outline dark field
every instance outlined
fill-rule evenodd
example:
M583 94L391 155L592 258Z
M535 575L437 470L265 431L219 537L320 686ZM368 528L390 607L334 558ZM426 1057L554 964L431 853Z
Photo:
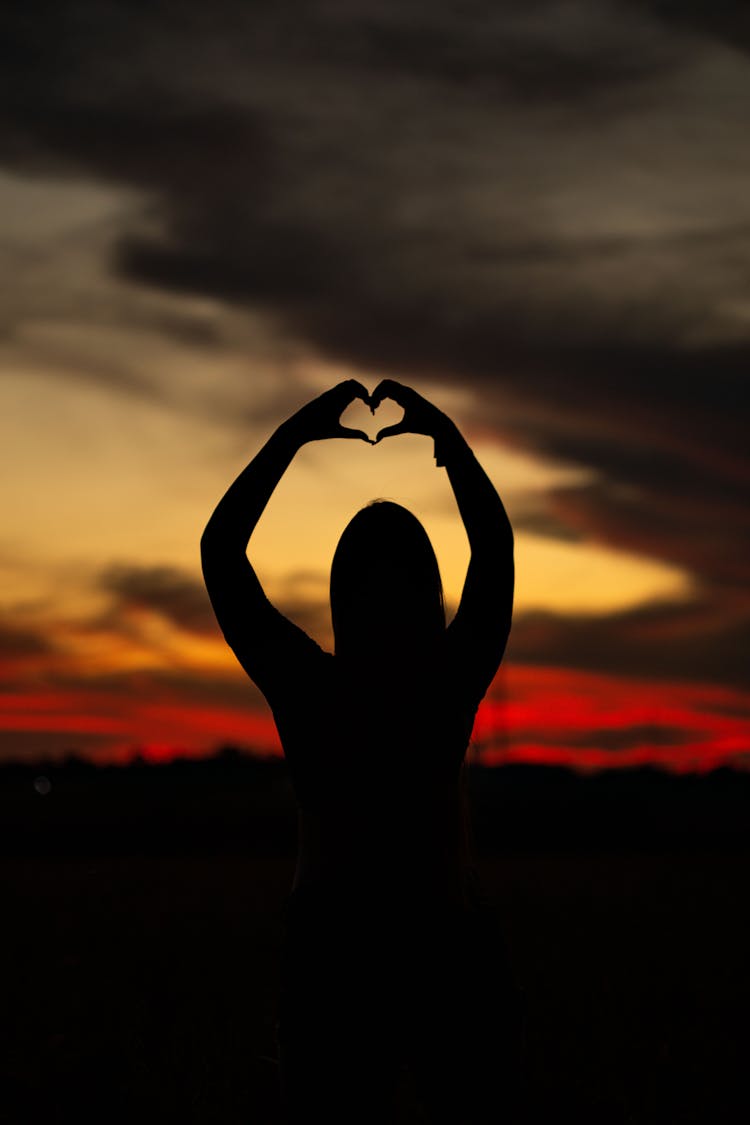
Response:
M102 1122L281 1122L274 1057L274 1009L283 906L293 871L294 819L284 776L277 767L253 771L226 766L95 774L83 769L49 774L53 790L41 798L24 770L9 775L3 790L3 1030L0 1121L53 1123L94 1115ZM480 771L472 782L480 870L500 912L529 1007L524 1119L530 1123L746 1123L749 1018L747 778L727 776L686 784L643 776L594 785L550 773L508 772L503 782ZM399 1121L420 1121L419 1110L405 1082Z

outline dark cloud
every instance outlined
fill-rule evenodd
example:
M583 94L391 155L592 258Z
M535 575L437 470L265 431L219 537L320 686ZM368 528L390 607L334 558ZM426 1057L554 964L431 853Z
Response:
M3 764L18 763L39 763L40 774L44 774L44 761L50 759L65 759L83 750L95 760L99 751L107 751L109 740L106 735L49 731L17 731L0 729L0 760ZM106 761L106 753L102 753L102 758Z
M515 532L524 531L542 537L570 543L582 542L585 536L574 529L569 521L558 518L549 508L548 499L545 497L531 504L527 501L519 511L514 512L513 523Z
M333 640L329 605L327 601L314 601L299 597L292 597L284 596L275 600L275 604L281 613L297 624L323 647L330 650L333 646Z
M549 0L537 0L520 12L510 12L510 5L484 4L478 19L458 5L431 11L405 12L401 19L385 18L373 8L356 36L360 61L364 66L482 89L483 93L533 103L556 99L571 101L598 95L604 98L639 83L675 60L675 53L666 39L659 40L640 24L610 3L579 5L579 12ZM622 37L623 21L631 34ZM640 52L633 51L634 39L640 43Z
M577 749L591 749L602 750L612 753L614 765L617 752L631 750L634 746L669 747L680 747L689 745L694 738L693 732L687 729L667 725L647 724L635 724L621 728L605 728L589 731L565 732L564 741L566 746ZM537 743L546 744L552 747L560 745L559 731L534 731L534 738Z
M119 563L107 568L99 577L98 587L113 596L114 604L105 614L106 622L113 622L117 628L120 612L128 609L145 610L159 614L181 629L201 635L218 634L218 626L203 582L189 573L170 566L147 566ZM326 596L319 596L320 575L316 572L298 572L286 576L273 599L277 608L322 644L330 643L331 635L330 613ZM95 629L103 623L100 618L91 623ZM316 588L312 594L309 587L312 582Z
M724 479L722 474L700 473L688 463L677 466L681 471L656 487L641 477L620 477L621 484L606 482L552 493L549 499L550 509L556 521L576 530L580 537L605 543L679 565L696 575L707 589L722 583L726 591L746 589L750 571L750 518L741 489ZM658 459L655 455L654 471L658 471Z
M470 86L493 82L504 97L515 94L522 98L578 98L626 84L663 68L676 52L669 38L656 34L652 22L618 0L528 0L521 10L509 3L442 4L437 8L424 0L352 0L347 4L283 2L272 6L249 5L239 0L222 0L208 8L197 0L184 0L177 10L171 0L156 0L148 5L108 0L67 0L35 4L33 15L21 9L7 13L2 51L5 70L21 83L12 87L23 100L33 99L35 80L46 77L47 87L62 105L72 94L90 102L104 98L110 105L123 96L136 106L158 112L171 91L197 90L209 78L214 89L225 90L225 79L244 64L248 83L262 82L269 64L289 70L322 65L352 78L357 74L447 82ZM101 83L94 93L87 86L93 77Z
M230 664L227 669L223 668L207 676L205 668L194 669L156 668L102 672L94 678L89 677L84 681L64 667L51 670L45 680L51 686L71 692L73 696L84 686L88 697L100 699L105 706L118 699L125 708L132 698L193 706L238 709L256 706L266 707L264 696L238 665L234 667Z
M142 566L126 564L117 564L106 569L99 579L100 588L114 596L116 609L129 608L153 611L160 614L182 629L201 634L209 634L216 630L215 618L203 583L176 568L167 566Z
M750 49L750 12L745 0L720 0L707 4L702 0L639 0L643 7L666 24L691 30L702 36L713 36L734 48Z
M23 659L47 654L55 651L55 647L51 640L39 629L17 625L10 622L0 622L0 660L9 659Z
M667 681L690 681L750 687L750 671L745 657L750 647L750 601L739 608L733 599L722 592L701 598L689 607L681 603L654 604L607 616L581 615L560 615L547 612L520 613L515 616L506 657L513 662L574 667L591 671Z

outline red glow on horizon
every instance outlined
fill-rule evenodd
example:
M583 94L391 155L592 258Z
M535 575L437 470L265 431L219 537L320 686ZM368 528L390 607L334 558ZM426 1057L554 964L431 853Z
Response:
M15 732L63 733L71 735L71 748L75 749L75 735L86 736L86 745L95 747L93 755L98 762L125 763L139 755L149 761L167 762L177 757L202 757L212 755L219 744L238 744L263 754L280 754L281 750L274 722L270 714L249 708L196 704L188 700L132 698L116 694L76 689L66 692L15 692L0 696L0 731Z
M566 766L584 772L615 768L657 767L674 772L705 772L724 765L750 769L750 695L720 686L677 682L655 682L560 668L510 665L502 669L478 713L472 736L478 759L489 765L517 763ZM652 733L652 741L644 742L644 728ZM613 735L623 743L612 749Z
M564 766L581 772L650 766L674 772L704 772L722 766L750 769L750 694L726 687L680 682L655 682L555 667L510 665L503 667L478 711L469 759L491 765L516 763ZM177 757L210 757L220 745L234 745L260 755L280 755L281 749L273 718L267 708L194 702L152 685L136 698L120 693L81 688L70 690L16 690L0 696L0 732L69 735L70 748L103 763L126 763L138 756L149 762L168 762Z

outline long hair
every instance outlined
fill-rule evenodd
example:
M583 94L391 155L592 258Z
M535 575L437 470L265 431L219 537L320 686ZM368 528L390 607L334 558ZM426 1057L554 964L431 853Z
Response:
M437 643L446 626L442 584L437 559L429 538L421 522L407 509L393 501L375 500L356 513L342 533L332 561L330 584L331 613L337 655L365 656L369 652L374 655L388 651L395 658L402 654L427 650Z

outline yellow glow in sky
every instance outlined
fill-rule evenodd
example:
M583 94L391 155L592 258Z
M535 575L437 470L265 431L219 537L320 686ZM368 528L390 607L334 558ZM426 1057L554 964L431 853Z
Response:
M85 586L98 571L113 563L175 566L199 577L198 539L209 514L225 488L269 435L274 422L245 426L246 436L212 419L90 382L63 380L50 371L28 370L21 373L6 372L0 395L0 469L4 483L3 551L15 576L12 598L5 591L5 608L29 598L52 597L57 618L78 613L86 602ZM272 597L299 571L320 575L319 595L324 592L333 552L342 529L358 508L377 496L393 499L414 511L425 525L438 555L448 603L457 603L468 562L468 546L445 471L435 466L431 439L403 435L373 447L357 441L316 442L304 447L279 485L251 541L250 554ZM597 545L557 540L521 531L516 534L517 609L604 613L622 610L648 600L689 596L689 577L674 567ZM496 484L513 519L514 505L549 487L569 482L579 471L485 444L475 450ZM378 414L374 427L393 421L398 413L392 406L390 416Z

